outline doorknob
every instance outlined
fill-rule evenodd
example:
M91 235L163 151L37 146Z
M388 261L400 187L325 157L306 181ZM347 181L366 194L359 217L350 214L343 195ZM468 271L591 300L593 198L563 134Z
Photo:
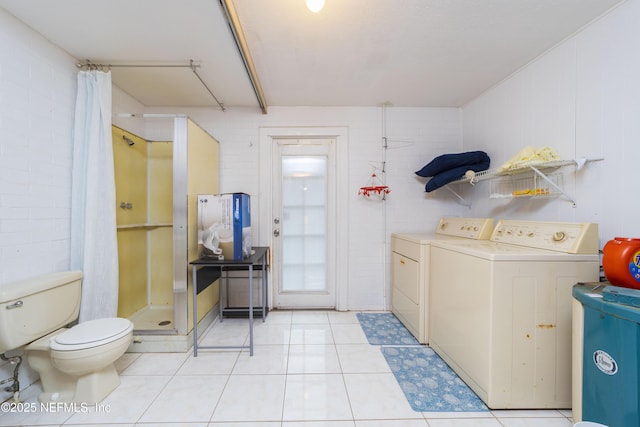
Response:
M274 229L273 234L276 237L278 237L280 233L280 230L278 229Z

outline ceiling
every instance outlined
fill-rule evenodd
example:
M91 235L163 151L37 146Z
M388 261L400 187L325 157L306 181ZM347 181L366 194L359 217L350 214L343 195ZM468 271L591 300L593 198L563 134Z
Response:
M326 0L325 8L317 15L306 9L303 0L232 0L268 106L378 106L384 103L402 107L442 107L463 105L618 4L622 0ZM221 108L212 95L227 108L260 106L219 0L0 0L0 6L82 62L112 64L112 82L146 106L209 107ZM142 65L154 67L120 67L123 65Z

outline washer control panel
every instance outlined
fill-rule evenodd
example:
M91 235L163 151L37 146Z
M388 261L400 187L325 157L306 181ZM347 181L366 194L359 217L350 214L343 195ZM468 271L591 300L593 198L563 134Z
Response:
M440 220L436 229L436 234L446 236L450 236L481 240L488 240L493 230L493 219L489 218L474 218L452 217L443 217Z
M499 220L494 230L490 240L503 243L576 254L597 254L599 249L597 224L592 223L550 222L513 220Z

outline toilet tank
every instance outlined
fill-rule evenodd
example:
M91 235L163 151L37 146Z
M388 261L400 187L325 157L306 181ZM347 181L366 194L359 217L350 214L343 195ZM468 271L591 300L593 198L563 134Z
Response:
M80 306L82 273L78 271L67 271L47 274L20 281L0 284L0 354L10 350L18 348L44 336L76 320L78 316Z

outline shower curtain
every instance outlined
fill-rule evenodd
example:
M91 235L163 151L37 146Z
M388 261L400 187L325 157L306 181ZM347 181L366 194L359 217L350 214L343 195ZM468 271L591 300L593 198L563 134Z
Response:
M112 139L111 134L112 98L111 72L93 71L79 71L77 82L77 92L74 127L71 216L71 269L83 271L82 294L80 310L80 322L93 319L116 316L118 299L118 266L115 187Z

